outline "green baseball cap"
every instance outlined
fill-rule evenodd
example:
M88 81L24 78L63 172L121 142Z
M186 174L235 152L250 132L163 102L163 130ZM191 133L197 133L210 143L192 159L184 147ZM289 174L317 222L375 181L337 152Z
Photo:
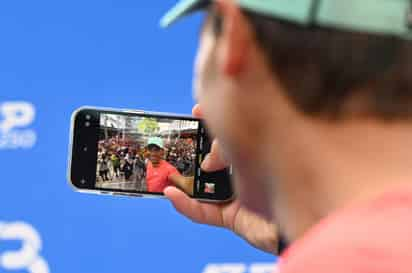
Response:
M159 137L152 137L148 139L147 147L152 146L150 145L155 145L159 147L160 148L164 149L164 144L163 140Z
M385 35L391 35L406 39L412 39L412 0L236 0L237 4L244 9L264 15L285 20L302 25L315 25L327 27L331 27L345 30L371 33ZM188 14L206 7L214 0L181 0L161 19L161 27L166 27Z

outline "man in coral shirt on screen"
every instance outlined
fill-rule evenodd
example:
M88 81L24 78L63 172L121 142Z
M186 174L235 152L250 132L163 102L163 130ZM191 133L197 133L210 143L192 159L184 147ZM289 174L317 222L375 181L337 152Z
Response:
M163 159L164 155L164 147L163 140L158 137L153 137L148 139L147 147L148 155L149 160L146 167L146 175L147 191L154 193L162 193L166 187L172 185L176 186L180 188L189 194L193 194L193 188L194 184L193 177L186 177L182 176L176 168L165 160Z
M166 188L165 193L177 210L197 222L225 227L235 232L256 247L275 254L277 249L279 234L289 240L290 246L282 255L279 269L281 273L412 273L412 2L407 0L185 0L166 14L161 23L165 26L191 12L201 9L206 10L206 18L201 32L195 74L195 92L199 104L193 109L194 115L204 118L216 140L202 167L208 171L219 169L232 163L235 171L234 181L238 198L231 203L222 205L204 204L192 199L174 187Z

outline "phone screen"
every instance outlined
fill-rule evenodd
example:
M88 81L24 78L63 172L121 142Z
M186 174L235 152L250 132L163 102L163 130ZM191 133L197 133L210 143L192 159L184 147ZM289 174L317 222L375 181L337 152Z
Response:
M126 190L161 194L167 186L172 185L179 186L189 194L193 195L199 134L199 121L191 120L174 119L162 117L132 116L117 114L101 113L97 154L95 187L103 189Z
M210 143L205 129L201 120L195 118L160 114L113 111L94 109L82 109L74 114L72 133L72 151L70 171L70 181L77 189L98 191L104 193L132 193L156 195L162 195L165 188L169 186L176 186L194 198L213 200L228 200L232 195L229 170L212 173L205 173L200 168L201 161L210 149Z

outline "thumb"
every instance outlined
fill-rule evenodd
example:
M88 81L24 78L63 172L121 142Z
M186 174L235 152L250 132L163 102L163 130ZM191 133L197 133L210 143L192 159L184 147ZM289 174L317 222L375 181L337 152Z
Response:
M222 150L219 141L215 139L212 144L210 153L206 155L205 159L202 163L202 169L207 172L211 172L221 170L229 166L230 165L227 161L222 154Z

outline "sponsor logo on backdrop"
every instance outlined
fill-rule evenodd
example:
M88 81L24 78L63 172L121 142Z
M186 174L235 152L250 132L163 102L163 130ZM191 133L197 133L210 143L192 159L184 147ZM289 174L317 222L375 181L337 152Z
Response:
M36 113L35 108L30 102L20 101L11 101L0 103L0 150L13 149L30 149L35 145L37 138L36 132L29 127L34 123Z
M207 265L203 271L203 273L273 273L277 272L276 269L276 265L273 263L256 263L249 265L241 263L227 263L225 264L211 264Z
M23 222L16 222L10 223L0 222L0 245L2 241L17 241L21 242L22 246L20 250L7 251L3 253L0 253L0 272L5 272L1 269L5 269L7 272L18 271L24 271L30 273L49 273L49 268L47 262L39 255L42 248L42 243L40 235L31 225Z

